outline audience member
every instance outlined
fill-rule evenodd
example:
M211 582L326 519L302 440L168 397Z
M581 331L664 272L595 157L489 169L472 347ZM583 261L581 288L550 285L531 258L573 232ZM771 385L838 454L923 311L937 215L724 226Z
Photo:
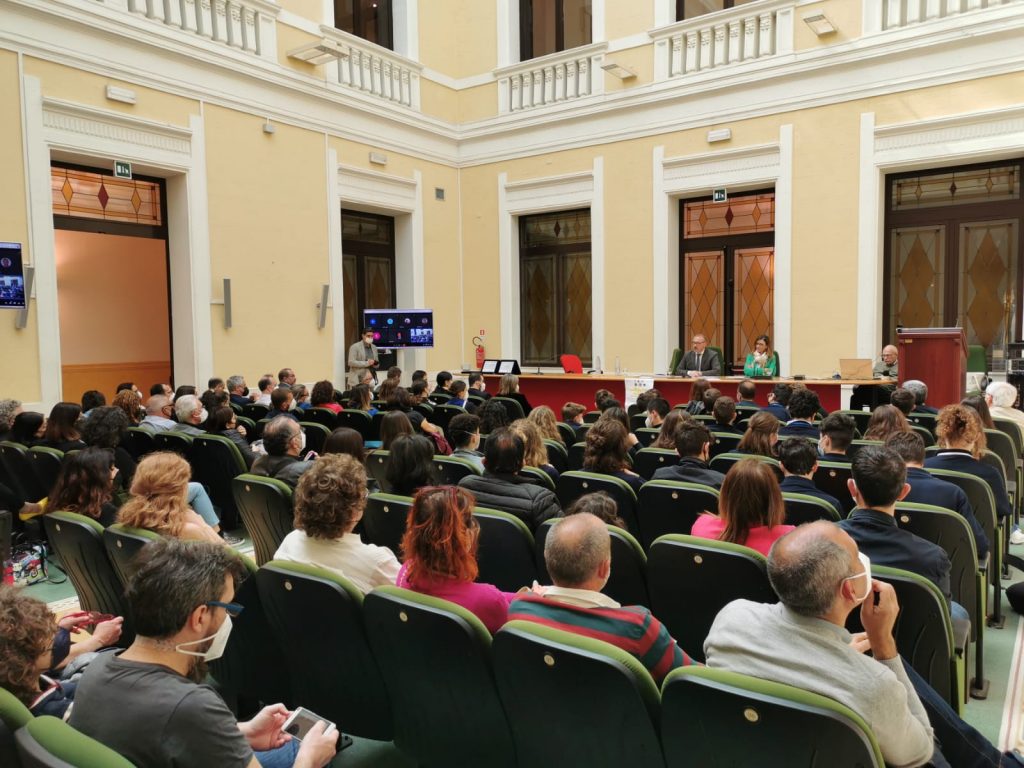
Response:
M788 404L788 410L791 418L779 431L780 436L790 437L797 436L811 438L817 440L821 436L818 428L814 425L813 420L820 406L820 402L817 393L804 387L794 389L791 393Z
M907 495L909 487L906 483L906 467L901 457L895 452L883 447L868 446L858 451L852 462L852 479L848 481L849 490L856 503L856 508L839 524L856 542L860 551L867 555L876 564L903 569L916 573L933 582L949 602L950 598L950 560L944 549L898 526L895 517L895 504ZM954 618L969 618L964 610L954 605Z
M927 385L923 382L919 380L908 380L903 383L903 387L912 393L915 398L915 406L913 410L919 413L932 414L937 414L938 410L926 404L928 389Z
M542 470L551 478L552 482L557 482L560 473L548 460L547 448L539 430L536 425L528 419L517 419L508 427L524 441L524 467L530 467Z
M468 375L469 394L479 397L485 400L489 399L492 395L486 391L486 383L482 373L475 372Z
M414 435L414 430L412 424L406 413L400 410L398 411L389 411L384 414L382 418L380 432L382 447L383 450L389 450L394 441L400 436L405 435Z
M605 491L597 491L585 494L574 501L564 513L565 517L577 514L585 513L593 515L607 524L626 530L627 526L618 513L618 506L614 499Z
M232 375L227 379L226 388L229 395L230 402L235 405L242 406L247 405L253 402L253 398L247 394L247 385L244 377L240 375Z
M756 386L755 382L749 379L745 379L737 385L737 393L738 397L737 406L748 406L754 408L759 407L755 401L756 395Z
M874 735L887 765L920 766L933 759L935 765L974 765L1000 765L1000 756L983 737L960 720L943 698L934 692L899 656L892 630L900 608L890 584L870 579L870 560L840 527L821 520L800 527L775 543L768 557L768 577L781 602L774 604L735 600L720 611L704 644L708 666L802 688L842 703L863 718ZM846 630L847 617L857 609L866 632L851 636ZM935 746L935 735L947 753L944 757Z
M635 402L635 409L631 409L631 416L635 413L646 413L648 409L647 406L652 399L661 397L660 391L654 388L651 388L638 395Z
M613 420L621 424L626 432L627 447L631 457L642 448L637 437L630 430L629 418L626 411L620 407L616 406L612 406L602 411L597 422L604 421Z
M451 372L442 369L436 376L436 386L431 394L450 394L450 385L454 378Z
M258 405L262 405L268 408L271 406L271 394L274 388L274 378L268 375L264 375L258 381L257 386L259 391L258 395L253 402Z
M747 428L736 449L737 453L775 457L781 424L776 417L766 410L762 410L755 413L749 418Z
M436 473L433 462L434 448L431 439L421 435L404 435L397 437L390 445L390 460L388 464L385 477L391 493L412 497L419 488L436 484Z
M489 434L501 428L507 427L511 421L509 417L508 412L503 403L489 400L479 408L477 414L480 418L480 429L483 434Z
M473 516L474 496L462 488L450 486L424 488L418 492L408 515L405 533L401 545L404 561L397 578L398 586L453 602L472 612L494 634L507 620L508 606L515 595L502 592L492 585L474 582L479 572L476 556L478 544L479 525Z
M656 428L660 428L662 424L672 410L667 400L660 397L656 397L648 400L645 408L646 415L645 422L645 427L649 429Z
M321 380L314 383L310 398L310 403L312 407L325 408L337 414L343 409L334 399L334 386L332 382L328 380Z
M848 448L856 435L856 423L850 415L838 412L830 413L821 423L820 428L821 436L819 442L819 451L823 460L831 462L849 463L850 459L847 455Z
M231 441L237 448L247 468L251 468L256 457L245 436L245 427L238 424L236 415L233 409L228 406L223 406L214 410L204 425L207 433L224 437Z
M143 429L155 433L171 430L177 423L170 418L174 411L174 407L168 397L163 395L153 395L146 403L146 414L139 426Z
M515 400L520 404L524 416L529 416L532 407L526 397L519 390L519 377L513 374L504 374L500 381L498 396Z
M631 470L631 465L628 459L629 454L628 433L619 420L611 418L605 420L602 416L587 433L583 464L583 470L608 475L625 480L637 493L645 480Z
M781 382L775 384L768 396L769 405L763 408L762 410L772 415L781 422L785 423L789 421L791 417L788 407L793 390L792 385Z
M292 412L294 405L294 397L289 387L276 387L271 394L271 403L267 418L273 420L280 417L284 417L299 423L299 418Z
M594 400L596 410L603 411L605 401L611 400L615 400L613 393L609 390L605 388L601 388L595 391Z
M908 416L914 409L916 404L916 400L914 394L906 388L898 387L890 394L890 404L898 409L904 416Z
M818 453L813 443L807 438L796 437L778 442L777 452L784 478L779 486L782 492L799 494L820 499L833 507L841 519L845 514L845 509L837 498L817 488L812 479L818 468Z
M45 434L46 420L42 413L24 411L15 416L6 439L28 447L39 444Z
M290 388L293 399L293 409L304 411L312 407L310 401L310 393L305 385L297 383Z
M584 415L586 412L586 407L581 404L573 402L566 402L562 408L562 421L570 426L575 433L577 442L582 440L586 430L584 419Z
M15 417L22 412L22 402L14 399L0 399L0 440L7 440Z
M999 518L1008 518L1012 512L1003 476L998 470L980 460L986 448L986 440L980 419L976 411L961 405L946 405L938 414L936 425L936 435L940 451L926 459L924 465L926 469L942 469L963 472L983 479L992 490L996 505L996 511Z
M348 405L350 409L363 411L372 417L378 412L372 403L372 391L369 385L363 384L358 384L350 390L350 399ZM339 411L341 410L339 405Z
M413 405L424 403L428 401L428 386L426 380L421 380L417 381L414 381L407 391L409 395L413 398Z
M174 391L170 385L166 383L159 382L152 385L149 392L150 396L162 395L173 401Z
M69 511L85 516L97 521L105 528L117 521L119 505L114 495L114 478L118 471L115 465L113 452L108 449L99 447L89 447L70 453L63 461L55 484L49 494L47 506L48 511Z
M427 372L420 369L418 369L413 371L411 379L411 383L414 384L420 381L426 383L427 376Z
M676 434L680 426L685 423L693 423L694 421L690 415L684 410L680 408L673 408L661 423L658 435L652 443L650 447L668 450L676 450Z
M449 453L446 442L443 447L438 444L438 438L443 438L443 431L427 420L423 413L414 409L413 396L403 388L398 388L388 402L389 409L404 412L414 429L426 434L435 442L435 453ZM421 384L421 389L425 392L425 384Z
M179 398L186 395L196 395L197 393L196 387L192 385L180 385L173 393L172 401L175 401Z
M82 414L83 418L88 418L94 408L106 405L106 398L104 394L98 390L88 390L82 394L81 403Z
M84 448L85 444L81 439L80 427L81 407L76 403L60 402L53 406L47 419L47 426L39 445L59 450L64 452Z
M132 392L128 390L123 390L116 394L112 401L112 406L116 407L122 410L129 419L129 426L136 426L140 423L144 416L144 411L137 393Z
M527 419L536 426L543 440L552 440L565 444L557 425L557 420L553 410L544 404L533 408Z
M484 471L483 454L478 450L481 441L479 416L467 413L455 415L448 424L448 430L454 446L452 456L465 459L473 464L482 475Z
M476 404L469 402L467 398L467 386L465 382L460 380L450 381L448 392L450 396L446 404L466 409L468 411L476 411Z
M686 412L691 415L699 415L705 413L704 393L711 388L711 383L705 378L701 377L695 379L691 387L690 395L690 399L685 408Z
M459 486L473 493L479 506L508 512L523 520L534 531L543 521L560 514L560 507L554 493L521 477L519 473L524 464L525 447L522 439L508 428L501 428L489 434L485 448L485 471L483 476L470 475L460 481Z
M905 432L892 434L885 443L886 447L895 452L906 464L906 480L910 487L910 491L903 499L908 502L926 504L953 511L965 518L972 529L979 558L984 558L989 552L989 543L986 533L975 516L966 494L960 487L928 472L924 469L925 457L925 446L922 437L915 432Z
M47 715L63 719L67 716L74 698L78 680L62 678L62 672L72 660L115 643L121 637L122 617L96 623L90 635L79 635L75 643L71 643L71 631L85 626L83 613L74 613L57 620L45 602L27 596L22 589L5 584L0 586L0 686L24 704L34 716Z
M977 413L981 421L983 429L996 429L985 395L980 395L965 396L961 401L961 405L974 409Z
M222 378L216 377L212 377L208 379L208 389L217 393L226 392L225 382Z
M386 403L395 393L402 386L397 379L385 379L377 389L376 391L378 400L382 400Z
M130 391L136 394L137 397L139 392L138 387L134 383L129 381L118 384L115 390L115 394L124 391Z
M785 508L779 484L771 467L759 459L745 458L736 463L724 478L721 488L717 515L709 512L701 513L693 525L691 535L742 545L767 555L774 541L793 530L794 526L784 524Z
M720 390L714 387L710 387L703 393L703 401L704 407L702 413L709 415L713 415L713 411L714 405L718 398L722 396L722 394Z
M741 435L745 433L734 426L737 414L735 401L731 398L726 396L718 396L712 408L712 414L715 420L712 426L713 431L720 433Z
M871 415L863 439L885 441L890 435L900 432L912 431L909 424L901 411L893 405L883 404L874 409Z
M274 555L274 559L305 563L333 571L351 581L361 592L366 593L376 587L395 583L401 565L389 548L363 543L354 529L363 516L366 504L367 476L363 463L350 455L336 453L321 456L299 480L294 496L295 529L286 536Z
M320 457L333 454L349 455L361 464L365 464L366 452L363 439L359 432L349 427L337 427L325 439Z
M79 684L70 723L76 729L120 753L135 766L230 766L239 768L266 765L318 768L333 758L339 729L324 734L325 724L318 721L304 737L300 745L281 730L289 713L282 704L267 705L250 721L238 722L214 688L200 682L207 677L207 662L221 657L241 605L233 603L236 588L245 575L241 562L230 550L207 543L185 543L164 540L147 545L137 558L137 568L124 593L137 635L132 645L121 654L106 654L89 665ZM254 756L254 750L272 750Z
M298 423L291 419L274 419L266 424L263 433L263 444L266 454L257 457L251 468L253 474L275 478L294 488L302 474L312 466L312 462L299 459L304 446L304 436Z
M185 395L175 399L174 407L177 423L170 428L169 432L178 432L195 437L206 433L200 426L208 417L208 413L196 395Z
M289 389L297 383L297 377L294 371L290 368L282 368L277 375L278 381L277 388Z
M675 447L680 459L676 465L660 468L654 472L653 480L671 480L698 483L720 489L725 476L720 472L710 469L708 463L710 445L713 437L704 425L696 422L682 424L676 431Z
M188 506L189 481L191 469L187 461L178 454L170 452L158 452L145 455L140 461L130 488L131 496L121 507L118 513L117 522L128 526L152 531L161 535L176 538L224 543L213 528Z
M94 409L92 416L85 422L82 432L82 439L86 445L107 449L113 453L115 464L119 472L120 484L126 488L131 484L136 468L136 462L132 455L122 446L128 433L129 421L123 410L114 406L102 406Z
M229 406L230 399L228 394L223 391L218 392L212 389L208 389L202 393L199 399L204 409L210 414L219 407L225 407Z
M658 686L672 669L693 663L660 622L643 606L622 606L602 592L609 578L611 570L610 534L605 523L593 514L579 513L561 520L548 531L544 548L545 564L553 584L543 588L541 594L527 592L516 596L509 609L509 619L536 622L545 626L590 637L597 637L633 655L648 670Z

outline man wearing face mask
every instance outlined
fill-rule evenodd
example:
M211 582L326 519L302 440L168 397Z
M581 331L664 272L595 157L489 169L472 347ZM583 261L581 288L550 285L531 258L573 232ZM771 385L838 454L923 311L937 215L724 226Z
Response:
M194 395L184 395L175 401L174 408L178 421L169 431L182 433L192 436L204 435L207 433L198 426L207 420L208 415L199 398Z
M671 409L668 401L663 398L657 397L649 400L646 405L646 409L645 428L659 428Z
M833 523L820 521L803 525L775 542L768 556L768 577L781 602L774 605L737 600L724 607L715 619L704 645L707 665L797 687L836 700L859 714L872 730L887 766L1020 766L1014 753L1000 754L990 742L959 718L949 705L899 656L892 630L900 609L892 585L871 579L871 561L845 531ZM847 617L857 609L865 632L852 635L845 629Z
M374 332L372 328L364 328L360 340L350 346L347 357L348 373L348 385L350 389L360 383L361 375L368 369L372 374L374 383L377 379L376 370L379 365L379 352L374 343Z
M263 434L263 446L267 454L259 456L252 465L251 473L274 478L285 483L294 489L301 475L312 466L312 462L300 460L305 444L304 434L297 421L289 418L275 418L266 424Z
M243 609L233 602L236 586L245 574L240 561L227 548L209 543L161 539L147 546L138 557L138 567L125 592L137 634L134 643L121 654L106 654L89 665L78 686L70 725L123 755L135 765L156 768L176 766L216 766L220 768L319 768L334 757L339 732L318 722L299 745L281 730L289 713L282 704L267 705L250 721L238 722L213 688L200 682L206 678L206 662L221 657L231 631L231 617Z

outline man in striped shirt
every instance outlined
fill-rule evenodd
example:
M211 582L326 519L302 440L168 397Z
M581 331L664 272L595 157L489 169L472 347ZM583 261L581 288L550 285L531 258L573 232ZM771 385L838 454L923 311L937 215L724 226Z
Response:
M605 523L590 513L578 513L562 519L549 532L545 542L545 563L555 586L544 587L542 595L526 593L512 602L509 609L509 620L525 620L610 643L635 656L649 671L658 685L673 668L694 663L647 608L639 606L622 606L601 592L610 575L611 561L610 537Z

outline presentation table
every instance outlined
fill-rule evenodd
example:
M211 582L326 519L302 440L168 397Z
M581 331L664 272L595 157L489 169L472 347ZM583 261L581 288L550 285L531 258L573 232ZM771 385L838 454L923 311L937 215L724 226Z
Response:
M639 379L652 379L653 385L672 406L689 402L693 379L684 377L646 374L615 375L610 374L519 374L520 391L533 406L546 405L554 410L557 418L561 419L561 406L570 401L584 405L589 410L595 409L594 394L599 389L606 389L625 406L627 383ZM768 395L776 384L781 382L802 384L818 394L822 407L830 412L844 407L843 387L848 387L844 403L849 403L849 394L853 386L895 385L895 381L883 379L807 379L799 381L784 378L754 380L756 391L755 399L758 405L768 406ZM710 383L725 395L737 399L737 387L743 376L709 378ZM501 375L484 375L488 392L494 395L498 393Z

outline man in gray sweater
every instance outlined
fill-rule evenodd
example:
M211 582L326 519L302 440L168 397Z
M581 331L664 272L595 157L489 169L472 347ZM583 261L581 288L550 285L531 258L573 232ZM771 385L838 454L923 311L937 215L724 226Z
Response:
M1020 765L1013 753L1001 754L985 738L961 720L943 699L900 658L892 632L899 608L892 585L871 579L869 558L859 552L855 541L834 523L818 522L801 526L775 543L768 558L768 576L781 602L769 605L737 599L719 613L705 642L707 665L805 689L836 700L861 715L873 731L887 766L950 765ZM865 632L853 636L844 628L848 615L858 609Z

